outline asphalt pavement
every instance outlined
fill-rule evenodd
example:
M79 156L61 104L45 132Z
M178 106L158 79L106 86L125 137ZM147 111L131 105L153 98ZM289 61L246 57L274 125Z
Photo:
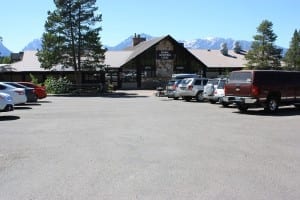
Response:
M19 106L12 112L0 113L0 200L7 200L110 200L155 199L168 200L194 199L209 200L264 200L300 199L300 124L300 111L292 107L282 107L276 115L265 114L261 109L250 110L247 114L240 114L236 108L223 108L217 104L177 101L163 97L156 97L153 91L119 91L113 94L100 97L57 97L51 96L37 103Z

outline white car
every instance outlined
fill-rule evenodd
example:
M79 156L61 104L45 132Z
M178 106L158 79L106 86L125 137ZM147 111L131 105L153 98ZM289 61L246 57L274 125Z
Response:
M27 102L27 98L25 93L25 89L23 88L17 88L9 85L2 82L0 82L0 92L8 94L12 97L14 106L15 105L20 104L25 104Z
M189 101L193 98L194 98L198 101L203 101L203 94L204 86L207 84L208 80L207 78L186 78L182 80L178 86L178 95L184 99L184 100Z
M0 112L6 112L13 111L14 107L13 106L13 100L11 96L9 94L3 93L0 92Z
M225 95L224 88L227 81L227 79L221 79L217 82L219 83L215 86L213 93L213 95L208 96L209 101L213 104L218 102L221 103L222 103L222 100Z
M209 100L210 96L213 96L214 94L214 92L218 84L219 80L216 78L214 79L209 79L207 83L204 88L203 95L204 99Z

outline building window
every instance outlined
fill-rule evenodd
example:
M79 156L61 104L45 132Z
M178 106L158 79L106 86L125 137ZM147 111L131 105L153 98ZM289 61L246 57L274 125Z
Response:
M143 71L142 73L142 77L147 78L151 78L156 77L156 71L154 67L149 66L145 66Z

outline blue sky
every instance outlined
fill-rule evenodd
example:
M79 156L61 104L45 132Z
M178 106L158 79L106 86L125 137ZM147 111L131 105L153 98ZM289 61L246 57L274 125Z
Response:
M292 36L295 29L300 30L300 1L298 0L190 0L147 0L97 0L98 11L102 13L103 17L101 39L103 44L112 46L117 44L135 33L145 33L155 36L161 36L169 34L177 40L190 40L199 38L216 37L232 38L236 40L253 40L253 36L257 33L256 29L263 20L267 19L273 23L273 31L278 37L275 44L288 48ZM41 37L44 30L44 24L47 17L47 10L55 10L53 0L6 0L1 2L0 13L0 34L3 38L3 44L13 52L21 51L30 41Z

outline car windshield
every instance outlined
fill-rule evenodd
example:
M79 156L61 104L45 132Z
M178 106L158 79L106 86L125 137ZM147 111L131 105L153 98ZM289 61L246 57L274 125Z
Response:
M224 89L226 82L226 80L221 80L218 85L217 88L218 89Z
M209 79L207 83L207 84L216 85L218 84L218 79Z
M189 84L192 80L190 79L183 79L181 82L181 84L185 85Z
M233 72L230 74L229 81L227 82L234 83L250 83L251 81L251 72Z
M170 86L174 85L175 81L169 81L167 85Z
M175 85L178 86L182 81L182 79L177 80L175 81Z

